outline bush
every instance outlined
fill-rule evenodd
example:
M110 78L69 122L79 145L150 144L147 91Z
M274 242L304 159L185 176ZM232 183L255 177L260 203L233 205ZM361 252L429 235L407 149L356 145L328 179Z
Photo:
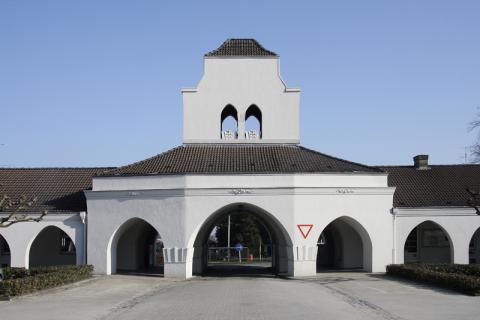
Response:
M32 268L27 270L23 268L4 268L5 280L0 282L0 296L15 296L53 287L59 286L89 278L92 274L94 266L86 265L80 266L61 266Z
M408 264L404 265L391 265L387 266L387 274L404 278L424 283L428 283L446 288L455 290L474 295L480 295L480 266L476 265L437 264Z

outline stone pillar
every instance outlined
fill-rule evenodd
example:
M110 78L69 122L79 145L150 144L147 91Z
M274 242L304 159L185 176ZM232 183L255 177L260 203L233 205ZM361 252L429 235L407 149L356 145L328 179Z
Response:
M28 263L27 258L28 260L26 249L27 251L26 245L24 246L20 246L22 245L16 243L14 244L9 244L10 248L11 255L10 256L10 266L13 267L24 268L28 268Z
M193 250L190 248L180 248L175 247L171 248L163 248L164 262L164 278L171 278L186 279L192 277L192 262L187 259L188 250Z
M468 264L469 262L469 244L470 240L465 237L458 237L458 239L452 237L452 240L453 248L450 248L450 251L452 255L453 253L452 263L459 264Z
M312 276L316 275L316 268L317 246L294 246L294 276L297 277L308 276Z
M245 140L245 114L243 113L239 113L238 116L238 140Z

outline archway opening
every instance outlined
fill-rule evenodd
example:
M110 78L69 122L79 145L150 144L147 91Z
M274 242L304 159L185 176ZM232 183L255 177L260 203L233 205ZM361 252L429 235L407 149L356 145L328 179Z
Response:
M55 226L48 226L39 233L31 245L29 255L29 267L53 266L64 265L76 265L76 249L73 240L61 229Z
M356 270L371 271L371 257L372 247L370 238L366 230L356 221L347 217L342 217L333 221L327 225L320 235L317 244L318 248L317 255L317 272L332 270Z
M236 204L227 207L212 215L204 224L197 235L194 245L193 274L200 275L232 276L239 275L268 275L289 273L288 260L292 258L291 243L278 221L259 208L246 204Z
M236 109L231 105L227 105L222 111L221 115L220 124L221 130L220 134L222 139L226 140L237 139L238 137L238 113Z
M163 275L164 271L163 246L163 242L161 237L154 227L147 222L137 217L126 222L117 232L113 240L112 249L112 273L121 273L150 275Z
M480 264L480 229L479 227L473 235L469 244L469 264Z
M437 223L430 221L425 221L414 228L409 234L405 242L404 249L404 263L416 263L420 262L427 263L451 263L453 255L451 251L452 246L448 235Z
M245 114L245 139L262 139L262 114L260 109L255 105L251 105L247 110Z
M1 235L0 236L0 267L10 267L11 263L11 255L10 248L5 238Z

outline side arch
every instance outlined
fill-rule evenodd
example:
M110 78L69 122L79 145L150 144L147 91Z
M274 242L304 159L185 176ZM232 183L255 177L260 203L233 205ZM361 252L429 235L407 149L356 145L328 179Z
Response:
M0 235L0 268L3 267L10 267L11 265L11 249L9 244L6 238L1 234Z
M404 263L422 262L429 263L453 263L454 259L454 246L450 235L446 229L439 223L428 219L426 219L419 223L411 229L407 236L402 239L403 249Z
M107 267L106 274L115 274L118 270L133 271L140 269L146 269L150 266L155 266L161 263L161 269L155 270L156 273L163 273L163 243L157 243L160 234L152 224L141 218L135 217L127 220L117 227L110 237L107 247ZM122 255L117 254L120 248Z
M471 237L469 244L469 264L480 264L480 227L476 229L476 230Z
M26 249L25 256L26 266L30 267L64 265L73 265L77 264L77 245L75 241L75 237L71 230L67 230L55 225L48 225L41 229L29 242Z
M373 250L371 238L368 232L359 221L349 216L341 216L331 221L317 236L319 240L317 244L319 247L317 253L317 267L324 265L328 267L348 269L361 269L365 271L372 271L372 250ZM327 243L321 243L327 233L330 233L331 237L335 242L333 249L335 253L329 253L322 251L322 245L327 245ZM338 259L330 264L326 263L322 254L331 255L331 259Z
M209 235L215 223L223 216L238 210L254 215L268 230L270 234L276 250L273 263L274 271L278 273L293 275L293 246L290 236L280 221L270 213L264 209L250 203L238 202L239 203L230 204L217 209L195 228L195 230L190 237L188 243L188 247L194 249L189 256L187 260L192 262L192 270L194 274L203 274L206 270L207 266L206 243Z

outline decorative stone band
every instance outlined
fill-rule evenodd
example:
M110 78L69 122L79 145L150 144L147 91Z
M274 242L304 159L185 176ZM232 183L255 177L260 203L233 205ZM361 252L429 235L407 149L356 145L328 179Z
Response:
M172 248L163 248L164 263L168 264L177 263L184 263L188 260L187 259L188 248L178 248L176 247Z
M294 260L297 261L316 261L317 253L317 246L295 246L294 249Z

